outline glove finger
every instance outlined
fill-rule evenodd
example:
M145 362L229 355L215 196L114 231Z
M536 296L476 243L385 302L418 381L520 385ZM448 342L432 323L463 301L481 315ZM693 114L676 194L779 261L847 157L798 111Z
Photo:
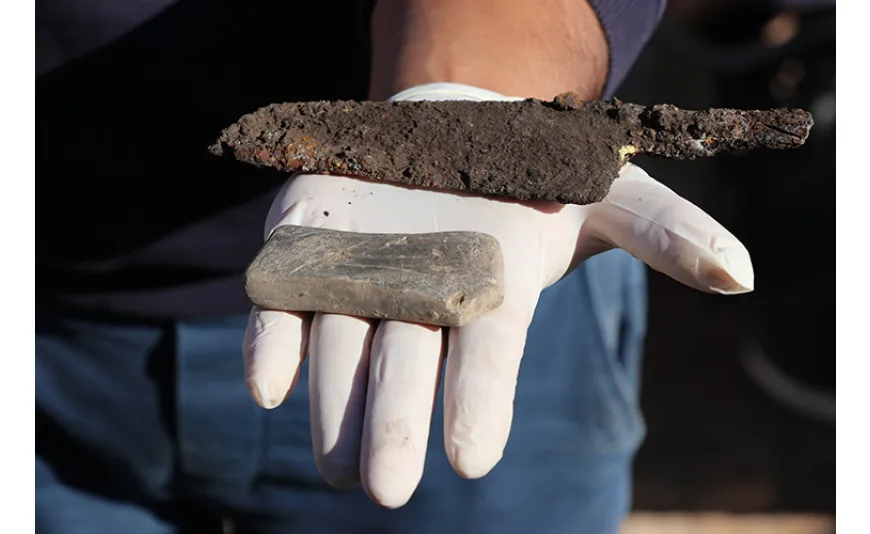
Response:
M331 314L316 314L312 323L309 339L309 387L312 441L317 467L325 481L336 488L347 489L359 483L360 442L365 411L370 346L374 328L371 321L356 317Z
M384 507L397 508L407 503L421 480L425 461L432 413L440 376L442 356L442 330L438 328L396 321L384 321L379 326L373 340L370 363L366 413L362 445L361 475L363 487L373 500Z
M592 208L583 230L583 237L589 238L584 248L593 252L612 247L622 248L654 269L665 274L686 285L705 292L728 294L738 294L752 291L754 287L754 273L749 252L737 238L702 210L651 177L636 165L626 165L605 200Z
M458 474L466 478L479 478L487 474L500 460L507 442L512 421L514 396L520 363L534 306L512 306L507 297L502 306L464 327L451 329L444 381L444 429L445 447L450 463Z
M299 377L299 368L304 358L309 322L308 315L278 311L264 310L254 307L250 313L243 344L243 353L246 383L251 394L257 404L264 408L271 409L280 405L294 387Z

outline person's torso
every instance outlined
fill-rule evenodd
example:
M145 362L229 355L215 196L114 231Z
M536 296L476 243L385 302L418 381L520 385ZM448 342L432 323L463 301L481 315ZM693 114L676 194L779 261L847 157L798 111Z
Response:
M211 283L212 295L222 279L236 279L261 243L263 220L275 188L286 176L272 176L210 157L206 149L222 129L242 115L270 102L365 97L368 68L365 28L358 3L338 0L313 2L204 0L38 0L37 5L37 287L41 297L78 299L93 306L138 313L136 299L146 298L157 315L174 315L175 300L182 298L190 308L191 294L181 297L177 288ZM226 290L240 303L241 285ZM177 295L162 303L159 293L173 290Z

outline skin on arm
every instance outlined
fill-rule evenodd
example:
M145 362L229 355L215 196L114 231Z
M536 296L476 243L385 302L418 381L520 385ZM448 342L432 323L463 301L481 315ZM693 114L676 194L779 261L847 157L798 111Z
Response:
M595 12L586 0L378 0L372 19L372 61L370 99L382 100L412 86L436 82L451 82L471 85L511 96L550 99L560 93L572 90L585 99L594 99L600 96L608 71L608 48L605 36Z

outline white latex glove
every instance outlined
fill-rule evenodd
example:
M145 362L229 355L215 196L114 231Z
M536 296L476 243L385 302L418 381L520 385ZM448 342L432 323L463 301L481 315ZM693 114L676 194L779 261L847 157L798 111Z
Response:
M515 386L526 337L540 292L590 256L617 246L682 283L702 291L734 295L753 289L753 272L748 251L732 234L696 207L650 177L638 166L626 165L604 202L587 206L508 202L454 193L419 190L334 176L299 175L290 179L275 200L266 224L266 237L277 225L292 224L369 233L422 233L455 230L486 232L499 240L504 254L504 304L465 327L451 329L444 338L440 328L394 321L379 322L353 317L328 314L306 315L253 309L244 345L247 382L254 398L267 409L277 406L293 388L307 347L310 358L309 376L312 438L317 465L325 480L336 487L349 487L360 481L371 498L385 507L399 507L408 501L422 477L433 406L445 352L444 393L445 448L451 464L460 475L473 479L487 474L501 458L511 426ZM450 84L419 86L394 96L394 100L509 100L504 96L472 87ZM572 328L568 316L563 327Z

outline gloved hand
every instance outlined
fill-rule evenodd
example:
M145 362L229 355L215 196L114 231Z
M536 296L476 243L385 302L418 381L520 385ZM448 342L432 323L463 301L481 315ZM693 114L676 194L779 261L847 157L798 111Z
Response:
M422 233L453 230L486 232L499 240L504 254L504 304L465 327L451 328L445 337L440 328L394 321L372 321L361 318L327 314L309 315L252 309L244 346L247 383L255 400L266 409L278 406L293 387L308 346L312 438L317 465L325 480L336 487L349 487L361 481L369 496L385 507L399 507L408 501L422 477L429 427L444 356L444 444L451 464L462 477L483 477L500 460L511 426L515 387L526 336L540 293L590 256L617 246L686 285L707 292L734 294L753 290L753 271L747 250L733 235L696 207L650 177L636 165L626 165L604 202L587 206L511 202L460 194L414 189L335 176L298 175L288 181L275 200L266 222L266 237L277 225L292 224L369 233ZM450 83L414 87L395 96L394 100L506 100L504 96L472 87Z

